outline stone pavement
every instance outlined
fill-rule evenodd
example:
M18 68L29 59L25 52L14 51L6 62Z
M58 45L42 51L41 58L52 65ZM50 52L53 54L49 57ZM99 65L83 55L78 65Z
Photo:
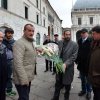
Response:
M35 78L32 82L32 84L30 94L30 100L51 100L52 97L54 92L55 76L56 75L52 75L52 73L50 71L46 72L44 72L45 68L45 60L41 57L42 58L37 58L37 63L38 61L37 66L37 76L35 76ZM70 100L86 100L85 96L81 97L78 96L78 92L79 92L81 88L80 87L80 79L76 78L78 77L78 72L75 66L75 71L74 80L72 84L70 96ZM18 96L18 95L11 97L7 97L7 99L5 100L17 100ZM65 89L61 90L61 91L60 99L58 100L64 100L63 98L64 90ZM17 91L16 90L15 87L13 90ZM92 98L91 100L93 100Z

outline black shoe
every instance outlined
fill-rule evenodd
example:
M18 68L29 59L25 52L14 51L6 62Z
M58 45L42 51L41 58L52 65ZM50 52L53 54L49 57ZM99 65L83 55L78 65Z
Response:
M45 72L49 71L47 70L43 71Z
M66 100L70 100L68 99L63 99Z
M55 96L50 100L59 100L59 97L55 97Z
M91 99L91 92L88 92L86 95L86 99L89 100Z
M53 72L52 75L55 75L55 72Z
M80 76L76 77L80 79Z
M51 68L50 71L51 72L52 72Z
M82 96L86 94L87 93L83 91L79 91L81 92L77 95L80 96Z
M53 98L50 100L58 100L60 99Z

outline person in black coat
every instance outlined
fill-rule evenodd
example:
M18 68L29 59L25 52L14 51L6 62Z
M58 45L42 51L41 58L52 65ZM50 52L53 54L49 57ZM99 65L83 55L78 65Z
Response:
M91 43L92 39L90 38L89 38L88 34L88 30L86 29L82 29L81 32L81 37L78 41L79 48L78 53L78 55L76 60L77 66L78 64L77 69L78 69L80 73L81 83L81 87L82 89L78 95L80 96L84 96L82 95L86 94L86 98L89 100L91 97L91 86L89 82L88 81L88 77L87 79L89 67L88 66L88 60L90 52Z
M0 100L6 100L5 89L6 89L7 77L7 60L6 51L6 47L3 43L2 45L3 37L4 36L2 32L0 32Z
M49 67L50 67L50 71L52 71L52 61L48 59L45 59L46 64L46 68L44 72L47 72ZM50 40L50 36L48 34L47 37L43 44L43 45L47 45L49 43L54 42Z
M58 34L54 34L54 41L53 42L58 45L59 39L58 40L59 36ZM54 75L56 73L56 69L54 65L54 61L53 63L53 71L52 75Z

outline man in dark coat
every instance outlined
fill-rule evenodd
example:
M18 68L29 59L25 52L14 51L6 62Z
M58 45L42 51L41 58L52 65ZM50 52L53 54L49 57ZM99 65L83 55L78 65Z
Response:
M46 67L45 71L43 72L47 72L50 66L50 71L52 71L52 61L48 59L45 59ZM46 45L51 42L54 42L50 40L50 36L48 34L46 38L46 39L43 44L44 45Z
M82 89L78 95L80 96L84 96L82 95L86 94L86 98L89 100L91 97L91 87L89 83L87 78L88 72L88 62L87 64L90 52L91 40L88 36L88 30L86 29L82 29L81 32L81 37L78 41L79 48L78 53L78 57L77 55L76 63L79 65L77 67L80 73L81 83L81 87Z
M59 40L59 35L58 34L54 34L54 42L58 44Z
M71 35L70 31L64 31L64 39L58 42L59 50L59 56L62 60L63 61L63 65L62 67L66 70L62 73L60 73L56 74L56 78L55 89L54 95L52 100L59 100L60 91L64 85L65 88L64 99L65 100L69 100L70 91L71 87L71 84L73 80L74 72L74 62L77 56L78 49L78 45L74 42L71 40Z
M54 34L54 43L58 45L59 39L59 35L58 34ZM54 61L53 63L53 71L52 75L54 75L56 73L56 69L54 65Z
M5 31L5 36L3 40L3 44L6 46L7 50L6 49L7 57L7 64L8 78L6 90L6 95L8 96L12 96L16 95L16 92L14 91L12 91L13 86L12 83L12 70L13 64L12 66L13 62L12 64L13 60L13 52L12 48L15 41L13 38L14 30L10 28L6 28Z
M100 100L100 26L96 26L92 28L92 32L93 40L91 47L90 64L89 62L89 79L92 85L92 89L93 89L94 96L93 100Z
M2 32L0 32L0 100L5 100L6 98L5 92L7 80L7 62L6 49L5 45L2 44L3 38L4 36Z

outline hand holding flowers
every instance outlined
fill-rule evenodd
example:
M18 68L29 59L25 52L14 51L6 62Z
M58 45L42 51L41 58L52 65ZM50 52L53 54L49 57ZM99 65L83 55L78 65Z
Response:
M66 65L65 62L62 66L62 69L65 74Z
M57 51L55 51L51 48L47 46L43 46L41 47L42 53L41 51L40 55L44 56L44 57L49 59L53 61L54 61L54 65L56 69L56 72L59 73L64 73L65 72L66 64L63 64L63 61L60 59L58 53L57 55Z

